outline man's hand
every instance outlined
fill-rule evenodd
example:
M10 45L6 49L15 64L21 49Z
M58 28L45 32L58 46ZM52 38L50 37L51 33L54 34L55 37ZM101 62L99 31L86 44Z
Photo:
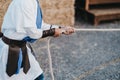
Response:
M62 27L60 28L56 28L55 31L54 37L58 37L62 34L68 35L74 33L74 31L75 31L73 27Z
M62 33L66 35L68 35L74 33L74 31L75 31L73 27L63 27L61 28L63 32Z
M55 32L54 37L59 37L62 33L62 29L59 28L55 28Z
M64 34L68 35L74 33L74 28L72 27L67 27L65 33Z

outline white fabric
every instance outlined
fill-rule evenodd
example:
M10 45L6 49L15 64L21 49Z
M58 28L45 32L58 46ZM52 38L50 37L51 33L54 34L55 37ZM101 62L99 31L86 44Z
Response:
M41 38L43 30L51 29L50 28L51 24L44 23L44 21L42 21L42 24L41 29L37 29L36 25L37 9L37 4L36 0L13 0L10 5L5 15L4 20L2 26L2 33L7 37L11 39L20 40L21 40L25 37L28 36L32 38L37 39ZM42 73L43 73L42 69L40 68L39 64L34 57L31 52L29 48L27 46L29 61L30 59L30 66L31 66L27 74L24 74L22 70L23 69L21 69L19 74L16 74L11 77L9 77L6 73L6 66L8 55L8 45L6 45L0 38L0 80L33 80ZM55 25L52 27L56 28L59 27Z
M42 23L41 29L37 29L36 23L37 11L37 4L36 0L13 0L8 9L7 13L5 15L2 27L2 31L6 37L14 39L21 40L25 37L28 36L34 39L37 39L42 37L42 34L43 30L51 29L50 28L51 25L46 23L43 20ZM58 28L58 26L54 25L53 26L54 28Z
M39 64L31 53L31 51L27 46L28 51L28 55L30 63L30 67L31 66L27 74L24 73L22 69L21 70L19 74L14 74L13 76L9 77L6 73L6 66L7 60L8 56L7 58L8 54L7 55L8 51L8 45L6 45L0 38L0 80L33 80L37 77L42 73L43 73L42 69L40 68Z

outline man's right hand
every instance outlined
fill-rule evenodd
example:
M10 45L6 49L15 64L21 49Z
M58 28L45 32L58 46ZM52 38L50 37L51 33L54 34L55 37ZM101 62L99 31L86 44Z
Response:
M55 28L55 32L54 37L59 37L62 33L62 29L59 28Z
M62 34L69 35L75 32L74 28L72 27L65 27L61 28L55 28L55 32L54 37L58 37Z

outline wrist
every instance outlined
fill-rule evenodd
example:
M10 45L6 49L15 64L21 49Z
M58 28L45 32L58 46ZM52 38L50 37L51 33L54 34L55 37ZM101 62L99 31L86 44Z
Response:
M54 36L55 34L55 28L51 28L53 29L43 31L43 33L42 38L50 36Z

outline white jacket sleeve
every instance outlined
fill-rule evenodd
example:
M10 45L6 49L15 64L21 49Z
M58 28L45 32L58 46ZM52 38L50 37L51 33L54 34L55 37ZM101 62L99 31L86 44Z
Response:
M32 38L37 39L42 37L44 29L45 30L49 30L51 28L57 28L60 26L48 24L46 23L42 20L41 29L37 29L36 21L37 13L37 5L36 1L33 3L34 2L30 3L29 3L25 1L24 5L22 6L25 6L21 9L23 9L23 18L24 16L23 23L24 21L23 25L24 23L24 28L26 32L27 35Z
M42 37L43 30L41 29L37 29L36 21L37 13L37 3L38 2L34 1L35 2L31 1L29 3L26 1L24 1L22 9L23 13L22 11L23 15L23 23L24 21L23 26L24 30L25 28L26 35L30 37L30 38L37 39Z
M43 21L42 20L42 24L41 29L44 30L49 30L51 28L59 28L59 26L57 25L48 24Z

